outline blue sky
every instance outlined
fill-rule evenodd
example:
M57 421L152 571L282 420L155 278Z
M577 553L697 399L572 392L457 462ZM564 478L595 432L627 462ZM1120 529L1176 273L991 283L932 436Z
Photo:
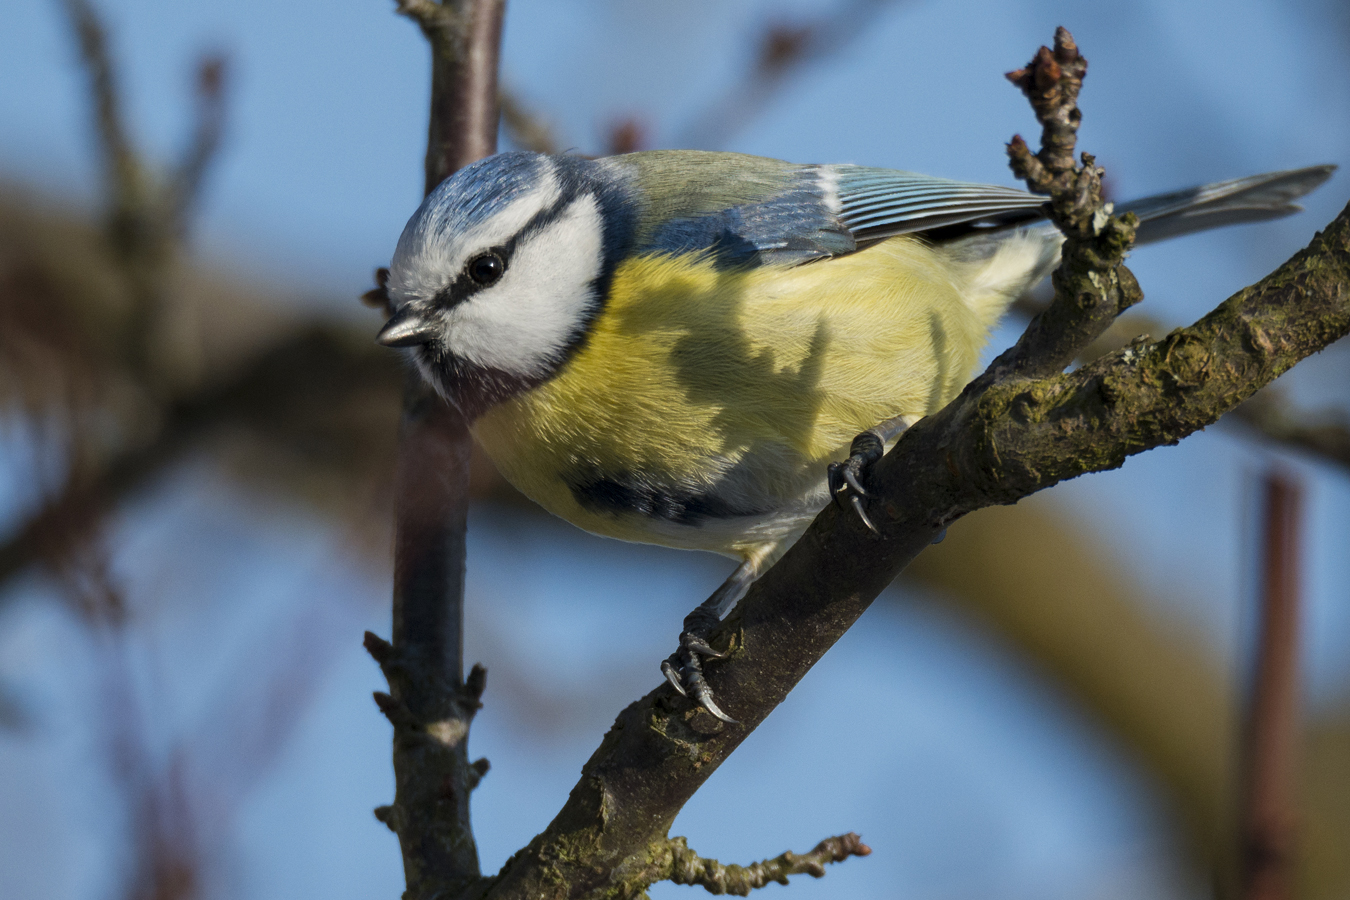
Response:
M810 845L830 832L859 829L878 852L791 887L794 897L1178 897L1193 887L1171 867L1169 825L1142 776L1059 692L990 635L917 595L872 611L698 795L675 825L701 852L743 862ZM391 796L386 726L368 701L379 675L358 648L361 629L386 630L384 573L348 568L342 535L312 514L235 488L198 459L118 516L123 574L149 606L139 682L153 700L158 753L186 739L230 798L214 891L258 897L394 895L399 886L397 847L368 811ZM734 135L728 148L801 161L848 161L1010 184L1001 146L1013 132L1035 133L1028 107L1002 77L1065 23L1090 57L1081 146L1097 153L1120 197L1270 170L1350 159L1350 62L1345 35L1319 25L1314 9L1275 1L1102 3L895 2L838 58L803 68L776 101ZM225 150L206 192L199 242L203 258L338 316L371 317L356 302L420 198L428 67L420 35L380 0L201 3L107 1L132 128L156 157L172 158L184 137L192 61L202 49L224 49L232 58L230 122ZM473 749L495 764L474 802L482 857L490 870L544 825L618 707L651 687L683 611L727 574L726 561L592 539L564 525L487 508L474 513L470 562L470 654L493 670ZM768 13L812 15L834 4L633 0L512 0L505 33L504 81L553 122L563 143L590 152L615 120L637 116L658 146L672 141L746 68L746 47ZM1277 454L1219 428L1036 500L1073 512L1117 549L1123 567L1158 596L1159 612L1227 660L1237 678L1250 631L1251 484ZM92 649L32 580L0 626L0 673L57 710L36 732L0 737L0 886L7 897L103 897L115 875L122 829L114 788L91 760ZM59 7L48 0L10 0L0 38L0 176L87 205L96 192L83 89ZM1189 321L1284 260L1337 212L1350 194L1344 173L1310 199L1305 216L1152 246L1132 258L1152 315L1169 324ZM1306 633L1313 704L1341 703L1350 691L1350 562L1340 550L1350 517L1350 478L1319 463L1279 454L1309 487ZM262 779L230 771L232 673L251 664L259 636L291 635L321 621L302 643L314 655L301 709ZM1347 350L1337 347L1295 371L1287 388L1301 403L1346 403ZM0 442L10 482L0 494L12 515L24 482L23 439L8 431ZM558 639L607 635L584 667ZM826 760L841 772L823 791L816 775Z

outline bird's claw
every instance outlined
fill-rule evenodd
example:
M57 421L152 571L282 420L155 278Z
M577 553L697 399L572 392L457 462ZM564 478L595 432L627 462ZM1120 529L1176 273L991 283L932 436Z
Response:
M831 463L828 468L828 485L831 497L841 508L852 509L869 530L880 537L880 532L867 514L863 500L869 496L862 483L867 471L884 453L884 444L878 435L870 431L859 434L852 442L849 457L846 461Z
M701 634L687 630L681 634L679 650L661 664L661 670L671 685L683 696L690 697L700 706L716 718L728 724L738 724L735 720L720 709L713 699L712 692L702 673L702 657L715 658L724 658L727 654L715 650Z

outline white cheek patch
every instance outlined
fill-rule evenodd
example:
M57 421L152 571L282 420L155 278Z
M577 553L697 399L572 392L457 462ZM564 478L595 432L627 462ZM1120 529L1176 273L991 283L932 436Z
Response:
M593 301L593 284L600 272L603 257L601 213L594 196L579 197L552 223L518 244L501 279L448 313L449 350L470 361L528 378L545 376L588 315Z
M405 230L398 243L392 263L388 291L396 306L413 299L430 299L452 282L459 274L471 255L507 242L529 223L537 214L558 202L561 192L553 164L548 162L529 192L513 201L487 220L470 229L458 231L439 227L434 215L423 216Z

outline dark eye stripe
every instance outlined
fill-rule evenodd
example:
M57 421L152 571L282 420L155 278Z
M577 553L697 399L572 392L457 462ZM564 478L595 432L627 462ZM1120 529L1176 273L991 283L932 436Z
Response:
M460 274L453 282L437 294L434 303L438 307L447 309L464 302L478 291L494 283L509 265L517 245L529 237L540 232L559 219L563 213L578 197L580 191L570 191L563 194L557 201L535 214L519 231L503 244L472 257ZM471 268L476 262L492 256L498 257L502 263L501 274L488 281L481 281L473 277Z

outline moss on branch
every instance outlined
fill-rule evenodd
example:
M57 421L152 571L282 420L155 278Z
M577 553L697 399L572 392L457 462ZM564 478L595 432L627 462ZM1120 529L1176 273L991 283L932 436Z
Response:
M502 870L491 892L492 897L627 897L642 892L641 879L652 875L651 847L659 845L680 808L901 571L948 523L978 508L1010 503L1073 476L1117 467L1131 454L1179 440L1217 419L1298 361L1350 332L1350 206L1304 250L1261 282L1235 295L1201 320L1156 342L1137 342L1066 375L1062 370L1142 294L1121 261L1133 238L1133 223L1105 215L1098 170L1089 155L1073 166L1077 84L1086 68L1066 31L1059 30L1055 51L1041 50L1032 66L1033 104L1053 144L1034 157L1018 139L1009 150L1050 193L1052 216L1066 234L1064 262L1055 279L1056 299L1018 341L946 408L914 425L871 472L869 515L882 533L877 539L856 518L829 506L784 557L750 589L713 638L715 646L734 639L737 652L707 669L708 684L741 724L722 726L662 685L626 709L584 768L582 778L556 819Z

